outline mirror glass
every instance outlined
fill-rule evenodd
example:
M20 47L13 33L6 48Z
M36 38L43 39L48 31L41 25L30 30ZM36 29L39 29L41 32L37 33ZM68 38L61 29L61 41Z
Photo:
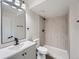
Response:
M23 2L20 0L14 0L16 1L12 0L2 0L1 9L2 14L1 12L1 17L2 25L1 23L2 27L2 41L0 42L4 43L13 42L14 40L14 38L18 38L19 40L24 39L25 39L26 35L25 36L26 33L26 29L25 31L26 27L26 22L25 24L26 20L26 14L25 9L21 8L21 6L20 5L24 4L25 5L23 0ZM21 4L21 3L22 3L23 4Z

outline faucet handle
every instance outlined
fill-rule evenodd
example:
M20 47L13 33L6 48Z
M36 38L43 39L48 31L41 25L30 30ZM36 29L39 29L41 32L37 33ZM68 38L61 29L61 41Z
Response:
M8 37L8 39L13 38L13 36L9 36L11 37Z

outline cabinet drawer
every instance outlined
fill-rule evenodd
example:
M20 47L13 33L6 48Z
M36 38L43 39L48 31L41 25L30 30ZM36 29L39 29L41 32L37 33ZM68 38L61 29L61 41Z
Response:
M6 59L24 59L24 54L23 56L24 52L25 51L20 51L22 52L17 53L14 55Z

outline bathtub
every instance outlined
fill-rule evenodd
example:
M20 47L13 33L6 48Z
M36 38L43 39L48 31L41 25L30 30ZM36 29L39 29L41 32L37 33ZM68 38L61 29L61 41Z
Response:
M44 46L48 49L48 55L55 59L69 59L69 57L67 51L62 49L57 48L47 45Z

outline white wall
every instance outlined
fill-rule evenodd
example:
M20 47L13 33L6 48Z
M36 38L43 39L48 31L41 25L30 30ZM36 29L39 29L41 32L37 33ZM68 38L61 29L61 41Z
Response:
M79 20L79 2L77 3L72 5L70 8L69 21L69 31L70 45L70 59L79 59L79 22L75 22L78 20Z
M0 3L0 46L1 46L1 3ZM1 1L0 1L1 2Z
M45 22L41 16L40 21L40 34L39 32L40 36L40 42L42 46L45 44L45 32L42 32L43 28L45 31Z
M44 45L45 41L45 33L41 31L43 30L41 29L44 29L44 23L45 25L43 18L35 13L29 10L28 11L26 14L26 38L29 39L34 39L32 40L36 39L40 39L41 46L42 45ZM27 28L30 28L28 31Z
M58 48L67 50L68 46L67 43L68 45L68 21L67 23L68 19L67 16L59 16L61 17L50 18L46 20L45 25L45 30L46 30L45 34L46 44L51 46L56 47Z
M39 15L38 15L33 12L29 10L26 14L26 37L28 39L35 39L39 38L39 19L40 19ZM29 29L28 31L27 29L28 27Z

